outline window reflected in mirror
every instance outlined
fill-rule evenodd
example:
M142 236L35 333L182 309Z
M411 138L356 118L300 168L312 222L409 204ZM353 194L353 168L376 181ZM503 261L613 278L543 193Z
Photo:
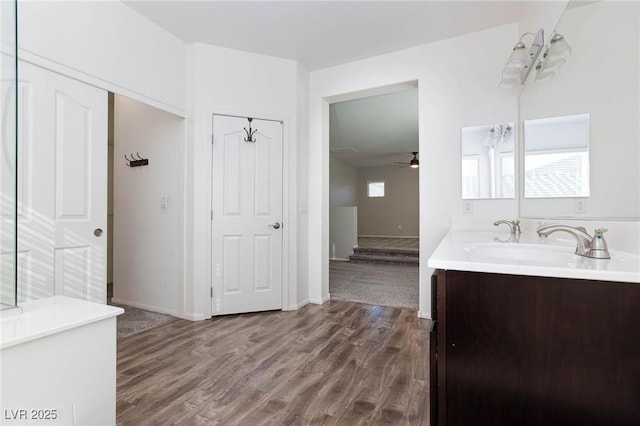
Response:
M513 123L501 123L488 125L462 128L461 132L462 172L462 199L468 199L515 198L514 128Z
M589 114L576 115L530 120L524 120L524 144L525 148L524 169L524 198L589 197Z

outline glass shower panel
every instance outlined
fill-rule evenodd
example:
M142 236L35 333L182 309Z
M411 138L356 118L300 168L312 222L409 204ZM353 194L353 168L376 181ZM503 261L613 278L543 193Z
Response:
M1 84L0 113L0 304L2 309L14 307L17 301L16 270L16 218L17 206L16 202L17 152L17 40L16 1L0 1L0 80Z

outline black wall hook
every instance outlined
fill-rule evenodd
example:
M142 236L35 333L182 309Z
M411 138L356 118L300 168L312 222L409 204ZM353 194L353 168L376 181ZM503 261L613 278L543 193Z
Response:
M253 136L258 130L256 129L252 130L251 126L252 118L248 118L249 124L249 129L245 128L244 129L247 135L246 139L245 137L244 140L245 142L249 142L253 143L256 141Z
M136 153L137 159L133 154L129 154L131 155L131 159L129 159L125 153L124 157L127 162L126 166L132 167L145 166L149 164L149 160L147 159L142 158L139 154L140 153Z

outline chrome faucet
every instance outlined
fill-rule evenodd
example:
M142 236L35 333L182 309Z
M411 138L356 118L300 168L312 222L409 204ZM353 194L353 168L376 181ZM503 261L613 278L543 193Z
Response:
M512 235L519 235L521 232L520 225L520 221L518 220L499 220L493 223L494 226L498 226L501 224L505 224L509 225L510 229Z
M610 259L610 256L604 234L607 230L606 228L595 229L595 235L592 237L584 227L574 227L566 225L550 225L537 229L538 236L545 238L550 234L554 232L561 231L571 234L576 240L577 244L575 253L581 256L600 259Z

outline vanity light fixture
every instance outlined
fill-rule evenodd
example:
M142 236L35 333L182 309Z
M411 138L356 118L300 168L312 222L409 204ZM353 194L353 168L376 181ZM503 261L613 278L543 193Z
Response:
M571 48L562 35L555 32L550 41L550 46L545 51L541 59L536 66L536 76L535 81L536 83L548 81L554 78L559 71L567 61L571 54Z
M499 87L509 88L518 86L524 84L526 79L541 51L544 45L544 33L542 29L539 29L536 34L527 32L521 36L519 41L514 47L510 56L502 72L502 79ZM527 36L535 37L528 51L526 45L522 40Z

